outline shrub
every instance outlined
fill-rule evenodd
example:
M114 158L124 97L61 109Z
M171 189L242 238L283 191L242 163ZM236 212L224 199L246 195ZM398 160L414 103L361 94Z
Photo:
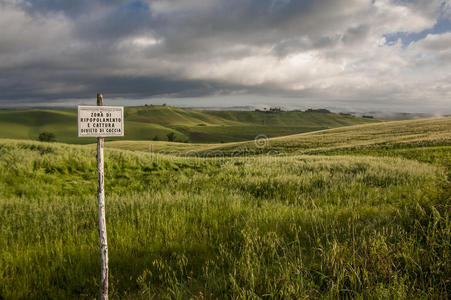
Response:
M38 139L43 142L51 142L55 141L55 134L50 132L42 132L41 134L40 132Z
M175 139L175 134L172 132L171 132L167 134L167 137L169 142L173 142Z

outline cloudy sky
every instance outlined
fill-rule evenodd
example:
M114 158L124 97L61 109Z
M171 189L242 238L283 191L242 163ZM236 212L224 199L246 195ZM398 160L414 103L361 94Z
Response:
M451 112L451 0L248 0L164 0L132 1L110 0L0 0L0 107L71 105L94 102L95 94L102 91L107 103L129 105L164 102L184 106L227 106L267 104L288 107L328 107L351 110L374 109L393 111Z

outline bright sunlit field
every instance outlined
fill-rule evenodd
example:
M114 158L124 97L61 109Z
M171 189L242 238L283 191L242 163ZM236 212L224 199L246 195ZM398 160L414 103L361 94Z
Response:
M316 298L329 297L394 298L445 298L449 295L451 267L450 184L450 160L449 119L437 119L421 125L431 127L420 132L413 122L402 126L405 132L381 129L380 124L356 126L268 141L267 147L277 147L278 154L263 152L259 155L207 158L155 154L144 148L139 151L119 150L107 145L105 168L106 208L110 263L110 297L130 299L193 298L207 299L226 298ZM99 251L97 225L95 147L26 141L0 140L0 299L29 299L96 298L99 290ZM407 141L388 147L386 142L356 147L372 130L375 138L398 136L398 141ZM338 140L346 136L348 147L336 147ZM310 155L298 153L303 149L314 149ZM137 142L124 142L123 149ZM210 147L236 147L225 144ZM318 135L325 136L313 144ZM286 155L280 152L286 144Z

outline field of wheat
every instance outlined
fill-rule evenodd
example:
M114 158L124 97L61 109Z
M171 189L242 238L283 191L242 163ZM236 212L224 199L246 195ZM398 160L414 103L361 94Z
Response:
M110 297L133 299L299 298L344 297L379 298L449 297L451 268L450 261L451 237L449 179L449 147L436 145L437 151L418 150L418 143L409 148L380 152L352 154L353 149L331 155L259 155L209 158L189 157L113 149L107 146L105 168L107 225L110 257ZM0 140L0 284L0 298L51 299L97 297L99 288L99 252L98 248L95 151L94 147L24 141Z

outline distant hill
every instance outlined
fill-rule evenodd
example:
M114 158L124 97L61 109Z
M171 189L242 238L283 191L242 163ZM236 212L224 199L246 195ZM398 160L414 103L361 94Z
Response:
M372 124L364 124L293 135L273 138L266 140L263 146L253 141L216 145L205 149L199 148L200 154L206 150L220 152L224 154L246 151L250 153L255 152L260 152L276 154L299 154L342 153L346 153L351 150L355 152L365 150L385 150L405 148L444 146L451 146L451 117L444 118L413 120L383 122Z
M335 154L360 153L376 155L380 152L388 153L388 151L407 148L412 150L418 148L429 148L432 152L439 148L448 149L451 145L451 117L444 118L382 122L370 124L362 124L278 137L256 141L252 140L243 142L200 144L172 143L161 141L130 141L126 140L109 142L107 147L112 148L147 152L168 153L178 155L219 156L240 155L249 155L261 153L284 155L309 154ZM451 164L451 157L449 158Z
M315 111L307 112L294 111L290 112L236 111L191 110L167 106L147 106L143 107L125 107L125 140L154 140L167 141L167 133L174 132L176 141L183 142L208 143L234 142L251 140L258 135L264 135L270 137L275 137L357 124L379 122L376 120L372 120L346 115ZM54 133L58 142L83 144L96 141L90 138L77 138L76 110L17 109L19 110L0 110L0 138L27 139L37 140L40 133L45 131Z
M388 120L392 121L399 120L412 120L432 118L448 117L451 115L448 115L440 113L412 113L392 112L368 112L361 114L357 113L353 113L353 115L360 116L368 116L373 117L380 120Z

